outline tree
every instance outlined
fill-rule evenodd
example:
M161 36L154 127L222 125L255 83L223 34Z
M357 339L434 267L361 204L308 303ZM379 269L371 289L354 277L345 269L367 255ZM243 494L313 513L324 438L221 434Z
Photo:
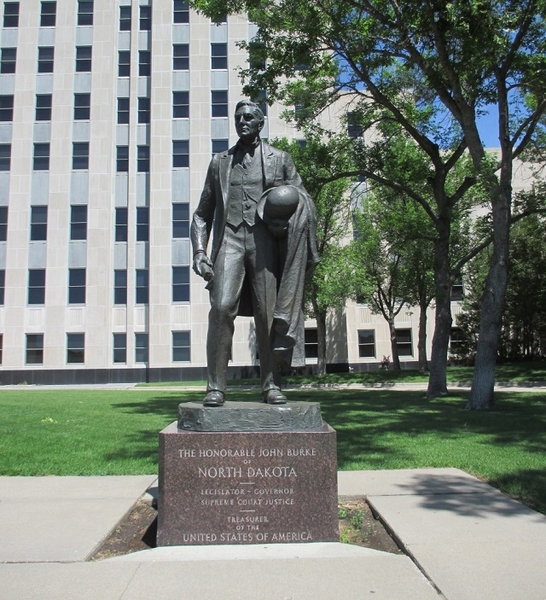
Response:
M521 360L526 359L537 359L546 356L546 308L543 301L546 296L546 222L542 215L534 214L519 222L513 228L511 234L512 241L511 268L507 291L506 306L503 321L503 330L499 352L501 359Z
M360 262L373 286L368 293L361 296L369 304L372 311L382 315L389 327L393 370L400 370L400 364L395 319L404 307L420 306L418 348L419 368L427 371L426 334L427 310L433 298L434 290L432 271L433 235L430 221L420 206L395 198L389 188L378 186L364 199L361 213L356 215L355 224L356 233L354 245Z
M315 139L307 139L305 144L284 139L274 141L274 145L290 153L307 190L315 202L317 213L317 249L320 260L308 282L307 291L309 309L308 314L316 319L318 344L317 374L322 375L326 373L327 346L326 325L329 312L342 309L350 296L354 294L356 273L351 258L351 249L347 243L347 234L351 225L350 197L349 190L350 182L344 179L332 179L332 173L347 168L346 163L350 158L334 149L335 141ZM362 286L364 282L361 278L358 285Z
M513 161L532 141L546 107L546 30L544 23L546 0L456 0L448 3L438 0L395 2L391 0L353 0L345 3L331 0L194 0L193 5L218 22L225 13L246 12L257 27L256 37L245 45L250 53L249 67L242 72L248 93L256 95L265 89L269 98L298 106L295 117L301 125L343 98L360 117L365 130L389 121L397 123L428 158L431 168L426 180L436 201L433 208L398 182L388 182L422 204L438 231L435 247L436 317L428 395L446 394L446 367L451 318L449 302L453 274L449 266L450 229L455 205L479 178L490 195L492 219L492 254L483 306L476 364L469 408L488 408L494 403L494 370L507 280ZM478 128L478 117L493 104L498 112L499 161L494 167L489 164ZM446 192L446 176L467 150L475 172L452 194ZM361 173L372 179L376 176L372 162L361 168Z
M506 296L506 306L504 311L499 354L500 360L536 360L546 356L546 308L543 301L546 294L546 221L544 216L536 213L514 223L511 233L511 267ZM472 358L475 352L480 320L480 300L484 292L487 275L487 265L490 260L491 248L487 248L472 261L467 280L468 294L463 303L463 312L457 317L457 324L462 330L462 345L459 356Z
M359 146L357 160L359 165L366 163L373 172L369 177L372 192L393 214L393 219L384 221L389 233L399 230L397 247L404 253L404 261L415 266L406 270L406 302L420 307L419 363L421 369L426 370L426 311L432 299L430 290L431 276L434 281L433 295L436 306L435 329L432 347L428 396L447 394L446 384L447 356L452 321L451 312L451 287L460 277L463 266L474 254L489 234L488 230L479 230L472 234L469 224L474 207L483 201L483 192L479 182L473 182L473 167L466 155L443 153L447 163L440 163L437 168L430 162L430 158L397 123L386 120L377 124L381 142ZM441 178L443 184L430 186L429 182ZM421 120L423 125L432 118L423 114Z

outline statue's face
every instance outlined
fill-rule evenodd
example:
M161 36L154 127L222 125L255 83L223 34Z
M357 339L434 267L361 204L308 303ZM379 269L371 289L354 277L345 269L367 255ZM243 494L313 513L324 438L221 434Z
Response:
M235 113L235 125L237 134L244 142L249 143L255 141L258 136L263 124L257 117L251 107L243 106Z

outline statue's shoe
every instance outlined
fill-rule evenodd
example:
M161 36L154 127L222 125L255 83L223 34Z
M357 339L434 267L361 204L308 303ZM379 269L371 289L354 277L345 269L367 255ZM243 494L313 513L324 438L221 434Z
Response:
M203 406L212 407L223 406L225 401L225 396L223 392L216 390L212 390L207 393L203 402Z
M272 389L264 392L263 397L263 402L269 404L276 405L280 404L284 404L287 402L287 398L282 394L280 390L276 389Z

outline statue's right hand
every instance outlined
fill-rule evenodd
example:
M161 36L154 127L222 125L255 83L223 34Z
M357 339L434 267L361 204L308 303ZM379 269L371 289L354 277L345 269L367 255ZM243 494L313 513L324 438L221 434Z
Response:
M203 252L197 252L194 257L193 270L200 276L204 278L208 282L212 281L214 275L211 262L207 255Z

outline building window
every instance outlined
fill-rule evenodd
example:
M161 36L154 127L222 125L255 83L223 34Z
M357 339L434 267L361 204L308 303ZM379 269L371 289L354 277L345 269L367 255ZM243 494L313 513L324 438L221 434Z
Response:
M74 95L74 120L90 120L90 93L78 93Z
M115 210L115 242L126 242L128 239L128 209L124 207L117 207Z
M87 221L88 209L87 205L71 205L71 212L70 235L70 240L87 240Z
M173 44L173 70L189 70L189 44Z
M76 72L91 72L92 60L92 46L80 46L76 48Z
M137 207L136 212L136 241L149 241L149 207Z
M0 95L0 122L9 122L13 121L13 117L14 95Z
M148 363L148 333L135 333L135 362L140 363Z
M190 298L190 283L189 266L177 266L172 269L173 278L172 291L173 302L189 302Z
M190 351L191 347L190 342L190 331L172 331L172 348L173 362L191 362L191 355Z
M69 364L83 364L85 361L85 333L66 333L66 362Z
M211 117L228 117L228 91L211 91Z
M311 329L305 329L305 341L304 346L305 354L305 358L318 358L318 337L317 328Z
M11 144L0 144L0 172L5 172L10 171L11 159Z
M33 170L38 171L49 170L50 152L50 143L34 143Z
M229 140L227 139L215 139L217 140L212 140L212 155L227 151L229 148Z
M138 97L138 123L145 124L150 123L150 97Z
M18 27L19 21L19 2L5 2L4 6L3 27L7 28L11 28Z
M358 330L358 349L360 358L374 358L376 354L375 349L375 330Z
M151 28L152 20L152 10L151 6L140 6L140 12L139 27L140 31L150 31L152 27Z
M137 172L150 172L150 150L149 146L137 146Z
M17 48L1 48L0 59L0 74L6 74L15 73L16 69L16 60Z
M150 76L151 72L151 52L146 50L139 50L139 76Z
M89 26L93 24L93 0L78 0L78 9L77 24L80 26Z
M118 51L118 77L130 77L130 51Z
M53 73L54 59L54 47L38 47L38 73Z
M189 203L173 203L172 224L172 235L174 239L189 238Z
M361 138L364 134L364 128L359 119L359 113L353 111L347 112L347 134L350 138L357 139Z
M396 339L397 349L399 356L413 356L412 333L412 329L396 329Z
M69 333L67 336L67 364L83 364L85 360L85 333Z
M3 362L3 334L0 334L0 366Z
M116 172L128 172L129 168L129 146L116 146Z
M127 305L127 270L114 270L114 304L119 305Z
M89 166L89 142L73 142L73 151L72 170L88 170Z
M451 301L462 301L464 297L464 290L462 278L458 278L452 285L451 290Z
M128 97L121 97L117 99L117 124L129 124L130 120L130 101Z
M41 1L41 6L40 27L54 27L56 23L56 1Z
M174 12L173 17L174 23L189 23L189 3L181 0L174 0Z
M5 269L1 269L0 272L0 306L3 306L5 301Z
M173 93L173 118L189 118L189 91L178 91Z
M44 334L26 334L26 364L43 364L44 350Z
M189 140L173 140L173 168L180 168L189 167Z
M45 94L43 95L37 95L36 98L35 121L50 121L52 112L52 94Z
M113 333L113 364L122 364L126 363L127 359L127 335L124 333Z
M0 242L5 242L7 239L7 228L8 210L8 206L0 206Z
M85 304L86 296L86 268L73 268L69 270L69 279L68 302L70 304Z
M211 69L227 69L228 67L227 43L211 43Z
M459 356L464 354L465 341L462 329L458 327L451 328L449 346L449 353L452 355Z
M45 305L45 278L46 274L45 269L29 269L28 274L28 298L27 300L29 305Z
M147 269L136 269L136 304L148 304L149 300L149 273Z
M119 31L131 31L131 22L132 18L131 13L131 6L120 6L120 12Z
M30 241L45 241L47 238L47 220L48 206L31 206L30 235Z

